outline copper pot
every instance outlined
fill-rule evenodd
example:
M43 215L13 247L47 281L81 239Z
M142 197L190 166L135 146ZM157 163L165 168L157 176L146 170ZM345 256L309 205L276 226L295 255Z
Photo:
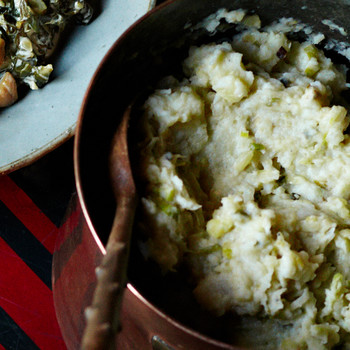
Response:
M80 112L76 134L74 156L77 193L73 198L58 239L53 264L53 292L58 321L68 349L78 349L84 327L84 310L90 303L95 281L95 269L105 252L104 246L111 226L115 208L115 204L109 184L107 161L111 139L124 110L134 97L161 77L177 68L189 45L222 38L228 32L218 33L212 38L202 31L192 32L189 27L224 6L229 10L241 8L258 13L263 22L267 23L282 17L294 17L322 32L329 38L345 41L349 38L322 24L321 19L330 19L350 34L350 23L347 18L350 8L346 1L322 0L293 1L283 0L273 2L266 0L173 0L160 5L138 21L117 40L99 66L89 86ZM130 281L125 292L121 314L122 330L117 339L118 349L183 349L187 350L204 349L234 349L229 326L233 319L213 319L197 307L185 287L175 279L163 279L157 272L155 267L143 263L135 249L130 256Z

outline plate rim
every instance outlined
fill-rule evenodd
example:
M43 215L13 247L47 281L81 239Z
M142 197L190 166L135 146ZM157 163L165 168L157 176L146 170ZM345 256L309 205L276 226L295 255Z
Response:
M60 134L45 144L31 152L16 160L0 167L0 175L6 175L10 173L32 164L38 160L54 150L66 142L74 136L77 122L75 122Z

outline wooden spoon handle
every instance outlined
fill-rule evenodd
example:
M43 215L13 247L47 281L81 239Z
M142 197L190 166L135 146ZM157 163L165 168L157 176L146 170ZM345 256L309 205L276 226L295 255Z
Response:
M132 174L128 152L127 135L128 123L132 107L130 105L125 112L113 139L112 144L110 158L110 169L111 183L114 193L117 205L116 213L106 247L106 254L103 258L101 264L96 270L97 284L95 289L91 306L86 309L86 325L82 340L82 350L101 350L111 349L115 350L115 339L120 326L119 317L123 293L126 285L128 260L133 222L137 199L136 198L136 190Z
M114 239L108 242L106 249L106 254L103 258L101 265L96 269L97 283L91 306L86 309L86 325L82 341L82 349L85 350L115 349L115 338L120 328L119 316L123 293L126 283L126 278L127 264L129 252L129 242L121 241ZM119 203L117 212L112 229L125 235L131 234L135 202L131 200L125 200L124 203ZM110 236L117 237L112 232Z

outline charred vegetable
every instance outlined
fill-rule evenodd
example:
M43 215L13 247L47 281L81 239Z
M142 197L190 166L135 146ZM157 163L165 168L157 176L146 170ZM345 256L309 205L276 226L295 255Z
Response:
M17 84L25 83L32 89L37 89L44 85L48 80L53 68L51 64L46 64L45 60L50 54L54 48L59 35L65 27L69 20L74 17L82 24L87 24L91 18L92 14L92 8L83 0L16 0L0 1L0 79L11 82L8 88L1 89L0 94L3 89L11 98L0 96L0 106L3 107L11 104L17 100Z

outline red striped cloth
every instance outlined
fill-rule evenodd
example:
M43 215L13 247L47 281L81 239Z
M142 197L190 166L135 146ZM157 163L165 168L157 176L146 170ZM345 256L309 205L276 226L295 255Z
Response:
M52 256L58 231L58 224L51 219L47 212L53 212L52 203L57 199L58 216L63 216L62 210L68 203L67 198L71 190L69 186L65 188L56 188L48 181L40 182L37 176L41 174L44 178L48 172L57 173L57 169L47 170L47 161L43 161L38 171L37 166L5 176L0 176L0 350L38 350L66 350L56 317L51 286L51 270ZM69 174L68 178L73 179L73 168L68 166ZM23 189L20 182L28 177L30 181L24 184ZM71 152L71 146L67 146L65 152ZM60 195L62 191L67 194L64 198ZM46 203L51 208L44 208ZM38 187L30 185L39 183ZM64 187L64 181L59 184Z
M57 232L57 228L43 212L38 208L27 194L13 182L9 176L4 176L0 178L0 199L12 212L28 229L45 247L51 254L54 252L54 248Z

